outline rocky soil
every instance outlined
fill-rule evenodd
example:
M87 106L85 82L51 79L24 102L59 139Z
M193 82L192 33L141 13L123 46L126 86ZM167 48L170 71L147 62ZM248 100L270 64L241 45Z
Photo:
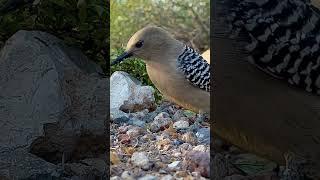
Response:
M113 179L121 178L126 179L130 178L133 179L140 177L140 179L158 179L155 177L162 177L165 179L171 179L174 177L191 177L199 178L209 177L210 155L210 129L207 120L189 111L180 108L169 103L165 102L158 107L154 112L148 112L147 110L135 113L131 113L127 116L113 116L110 133L111 149L111 175L114 176ZM182 157L189 157L189 159L185 159Z

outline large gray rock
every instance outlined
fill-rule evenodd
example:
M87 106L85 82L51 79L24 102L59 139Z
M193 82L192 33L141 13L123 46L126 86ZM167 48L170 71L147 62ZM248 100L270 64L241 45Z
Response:
M110 78L110 105L111 111L119 109L126 112L136 112L141 111L145 109L154 110L156 106L155 107L154 89L150 86L142 86L140 82L136 79L132 77L127 73L122 71L115 71Z
M0 153L0 179L54 179L58 179L62 172L62 169L57 166L42 159L30 153L28 153L23 150L16 150L12 152L8 152Z
M108 108L107 92L109 83L107 78L100 77L101 69L95 64L91 62L78 50L64 45L62 41L51 35L43 32L33 31L19 31L8 40L0 53L0 152L10 152L18 149L31 152L45 158L51 162L61 161L63 151L67 160L73 156L79 157L79 149L87 150L83 147L77 148L80 142L92 147L93 143L103 146L105 141L105 122L107 118ZM71 154L76 150L78 151L77 155Z

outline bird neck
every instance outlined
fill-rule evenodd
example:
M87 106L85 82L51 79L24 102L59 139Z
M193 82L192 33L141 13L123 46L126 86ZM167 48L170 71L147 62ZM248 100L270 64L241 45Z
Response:
M168 52L173 56L177 58L184 52L186 45L179 41L175 40L174 43L171 44L171 47L169 44Z
M173 40L169 43L167 43L157 50L153 49L153 51L154 53L150 56L146 62L146 64L152 65L153 64L167 64L172 62L176 62L179 56L180 55L184 52L185 48L185 46L183 43L176 40Z

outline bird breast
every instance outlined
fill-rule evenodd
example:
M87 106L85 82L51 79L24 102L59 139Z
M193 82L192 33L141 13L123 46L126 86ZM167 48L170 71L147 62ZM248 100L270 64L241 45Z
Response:
M185 108L190 109L196 112L205 112L209 113L210 107L210 93L203 90L191 84L177 68L173 60L172 63L168 65L168 64L164 65L160 63L153 62L147 63L147 70L149 77L159 91L163 94L165 98Z

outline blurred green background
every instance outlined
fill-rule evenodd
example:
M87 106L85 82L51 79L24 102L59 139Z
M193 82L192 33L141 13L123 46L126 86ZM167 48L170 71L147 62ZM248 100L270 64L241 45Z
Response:
M110 0L110 60L112 61L123 52L127 42L134 33L140 29L150 24L162 27L174 35L175 38L194 48L201 53L208 49L210 42L209 38L210 32L210 0L129 0ZM144 84L154 86L149 79L145 68L145 64L139 59L135 58L131 58L130 60L111 67L111 73L118 70L125 71L141 81ZM161 99L160 94L156 93L157 99Z

